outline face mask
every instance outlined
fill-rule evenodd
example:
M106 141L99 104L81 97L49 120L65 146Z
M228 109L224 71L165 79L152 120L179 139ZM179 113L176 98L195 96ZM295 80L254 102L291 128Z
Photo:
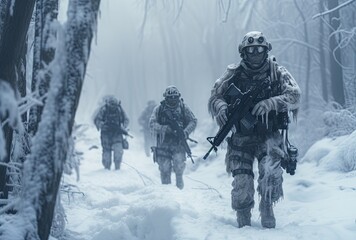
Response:
M178 105L179 101L179 96L170 96L165 98L166 104L170 107L174 107Z
M259 51L261 51L260 47L247 47L250 48L254 48L253 50L249 49L250 50L249 52L247 48L246 51L246 59L245 59L249 65L253 68L257 68L261 66L264 62L267 56L265 49L262 47L261 47L263 51L261 52Z

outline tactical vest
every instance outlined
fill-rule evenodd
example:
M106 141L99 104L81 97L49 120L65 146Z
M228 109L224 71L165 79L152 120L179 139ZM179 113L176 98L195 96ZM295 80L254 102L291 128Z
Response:
M265 80L269 83L269 86L261 91L262 92L258 95L250 109L250 112L256 104L261 101L281 94L281 83L278 74L276 70L277 67L275 62L271 58L269 61L269 65L264 72L252 73L247 72L240 64L237 68L235 73L233 77L228 80L229 81L228 86L232 83L243 92L247 91L253 87L259 84ZM257 122L254 127L250 129L246 129L241 122L236 123L235 125L237 132L246 135L250 135L255 134L262 135L282 129L287 129L289 120L288 119L288 113L277 113L274 109L268 113L268 119L264 119L266 115L258 117ZM231 104L235 102L236 98L231 97L226 99L227 103Z
M187 124L185 113L185 108L183 103L182 100L181 100L176 108L170 108L166 106L164 101L162 101L158 111L158 116L157 120L160 125L167 125L167 119L165 115L165 114L162 113L165 111L171 111L174 119L177 121L178 125L182 127L183 128L185 128Z

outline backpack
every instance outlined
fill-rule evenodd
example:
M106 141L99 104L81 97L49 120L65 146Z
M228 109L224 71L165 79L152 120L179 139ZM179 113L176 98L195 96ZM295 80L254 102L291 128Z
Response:
M110 129L118 129L120 128L123 121L123 119L121 107L120 105L105 105L103 113L103 119L105 128Z

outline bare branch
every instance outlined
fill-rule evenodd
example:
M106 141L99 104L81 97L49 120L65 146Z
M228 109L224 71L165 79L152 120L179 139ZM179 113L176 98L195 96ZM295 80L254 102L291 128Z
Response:
M270 42L283 42L288 41L286 42L294 43L307 47L316 51L317 52L321 51L316 47L312 45L302 41L296 39L290 38L284 38L282 39L271 39Z
M225 15L223 20L222 21L223 23L227 22L228 17L231 6L231 0L228 1L227 9L225 11Z
M218 194L219 198L223 199L221 198L223 198L221 194L218 190L203 182L198 180L196 180L188 176L186 176L187 178L191 180L202 184L206 186L208 190L210 190L214 191Z
M179 19L180 14L181 14L184 2L184 0L177 0L179 4L179 6L177 14L175 18L174 23Z
M318 17L325 16L323 15L329 14L350 4L356 0L350 0L348 1L343 3L332 9L326 11L322 13L317 14L312 17L312 19L314 19Z

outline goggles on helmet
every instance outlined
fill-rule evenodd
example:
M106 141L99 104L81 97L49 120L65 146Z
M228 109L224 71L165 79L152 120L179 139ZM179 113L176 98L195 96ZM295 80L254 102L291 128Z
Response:
M250 53L251 54L257 51L259 53L261 53L265 51L266 49L265 47L261 46L250 46L245 48L247 53Z

